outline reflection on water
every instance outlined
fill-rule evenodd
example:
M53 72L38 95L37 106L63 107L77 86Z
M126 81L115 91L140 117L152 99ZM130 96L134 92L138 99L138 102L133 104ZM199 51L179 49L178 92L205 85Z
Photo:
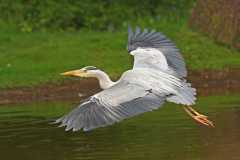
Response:
M75 133L69 132L64 132L63 128L59 128L49 124L54 118L69 110L66 106L71 106L68 104L37 104L29 106L12 106L0 107L0 159L7 160L75 160L94 159L98 160L133 159L144 160L148 159L153 160L157 159L180 160L240 160L240 101L236 95L234 99L230 96L223 98L224 97L205 98L201 99L198 106L202 112L207 112L216 125L216 129L211 129L197 125L185 114L182 108L176 105L167 105L157 111L145 114L112 126L95 130L87 133L79 132ZM60 105L60 109L56 109Z

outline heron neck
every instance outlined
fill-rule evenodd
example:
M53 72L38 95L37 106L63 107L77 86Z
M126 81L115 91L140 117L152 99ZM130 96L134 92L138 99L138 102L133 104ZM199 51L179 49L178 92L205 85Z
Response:
M105 89L109 88L115 84L115 82L113 82L110 78L105 72L102 71L96 74L96 78L98 79L99 83L101 89Z

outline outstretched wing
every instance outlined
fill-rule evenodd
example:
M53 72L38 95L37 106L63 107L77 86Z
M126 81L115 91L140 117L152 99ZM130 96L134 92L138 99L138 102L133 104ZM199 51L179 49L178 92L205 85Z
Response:
M135 31L135 33L129 26L128 33L128 52L130 52L137 49L138 48L154 48L158 50L159 50L159 54L163 54L166 58L169 68L177 73L178 77L186 77L187 73L187 72L184 60L178 49L177 49L175 44L171 41L163 34L159 32L157 32L153 30L144 29L142 32L138 26ZM142 61L139 63L148 63L148 67L151 62L149 59L144 62ZM157 68L155 64L150 67L157 69L159 69L159 68L158 66ZM161 56L157 57L155 55L155 58L161 58ZM139 66L141 65L145 65L143 64L139 64ZM148 58L147 54L145 57Z
M58 123L62 123L61 126L66 126L66 131L70 130L77 131L83 129L84 131L88 131L99 127L103 127L120 121L127 118L132 117L139 114L159 108L161 104L163 104L165 97L160 97L151 92L151 90L147 90L142 87L122 81L112 87L101 92L91 97L69 113L56 121Z

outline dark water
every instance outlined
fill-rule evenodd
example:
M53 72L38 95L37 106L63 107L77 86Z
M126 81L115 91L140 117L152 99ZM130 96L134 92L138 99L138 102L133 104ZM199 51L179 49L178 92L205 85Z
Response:
M192 121L184 112L181 106L167 104L162 108L157 111L148 113L122 122L112 126L95 130L87 133L79 132L75 133L69 132L65 132L63 128L58 128L48 123L65 112L70 109L71 104L52 103L12 106L0 106L0 160L79 160L91 159L98 160L132 159L143 160L203 160L240 160L240 100L239 96L225 96L201 98L196 107L200 111L208 115L215 123L216 127L213 129L201 126Z

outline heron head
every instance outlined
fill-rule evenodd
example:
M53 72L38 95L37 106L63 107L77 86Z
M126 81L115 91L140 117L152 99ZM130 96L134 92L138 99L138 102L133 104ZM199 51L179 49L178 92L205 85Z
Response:
M97 68L93 66L87 66L81 69L74 70L62 73L60 74L66 76L82 77L96 77L96 75L100 70Z

